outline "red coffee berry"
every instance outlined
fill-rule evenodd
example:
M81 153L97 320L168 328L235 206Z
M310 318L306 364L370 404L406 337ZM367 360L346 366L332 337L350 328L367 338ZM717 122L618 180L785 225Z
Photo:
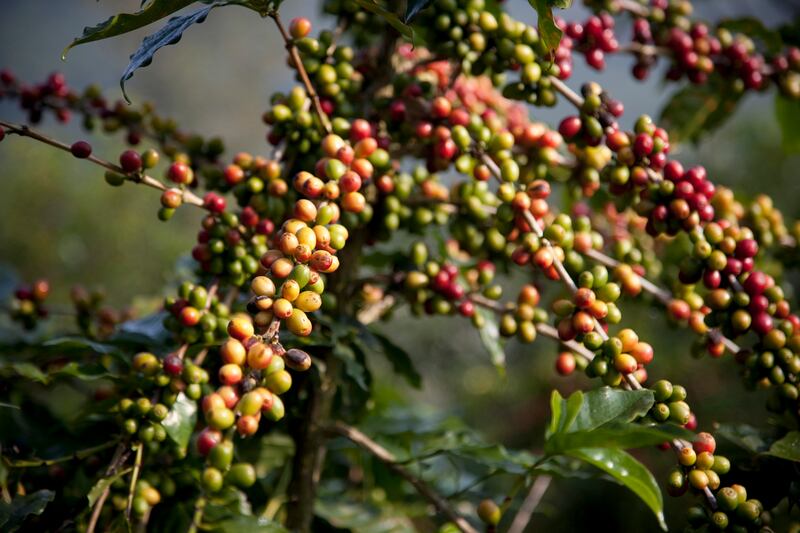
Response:
M73 156L80 159L84 159L89 157L92 152L92 147L88 142L84 141L77 141L71 145L70 150Z
M128 173L139 172L142 168L142 160L140 154L133 150L126 150L120 155L119 160L121 168Z

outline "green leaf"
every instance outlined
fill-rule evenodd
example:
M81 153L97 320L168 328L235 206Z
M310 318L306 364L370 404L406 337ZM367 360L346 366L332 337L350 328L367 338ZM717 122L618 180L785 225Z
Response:
M505 354L499 331L498 323L495 314L489 310L480 307L476 307L476 311L483 319L482 321L483 325L479 330L479 335L482 343L488 352L492 363L501 375L505 375Z
M55 497L55 492L48 490L40 490L30 494L13 498L10 503L0 500L0 531L11 533L21 527L26 519L30 515L40 515L49 503L53 501Z
M637 418L645 415L654 404L654 396L651 390L645 389L626 391L605 386L590 391L584 394L583 403L572 430L590 430L611 422L630 422Z
M87 495L88 505L91 509L97 500L107 487L108 487L118 479L119 479L132 471L132 467L130 467L120 471L113 475L108 477L103 477L96 482Z
M765 454L795 462L800 462L800 431L790 431L782 438L771 445L768 452Z
M339 530L345 530L354 533L415 533L417 529L408 514L402 511L393 509L391 504L387 503L377 505L366 502L351 501L347 500L343 501L341 497L328 499L318 498L315 502L314 509L315 515L319 516ZM424 508L420 513L424 517Z
M15 363L11 363L9 366L15 373L27 379L41 383L47 383L49 379L47 375L37 366L31 363L25 362L19 362Z
M621 450L604 448L585 448L570 451L568 455L586 462L598 468L606 473L619 483L629 489L643 500L648 507L653 511L662 529L666 531L667 527L664 519L662 494L651 472L629 454Z
M108 354L118 350L112 345L98 342L84 337L59 337L45 342L41 345L48 348L56 348L61 351L83 351L90 350L100 354Z
M406 11L404 17L404 22L407 24L421 11L427 7L432 3L432 0L407 0Z
M776 93L775 102L775 108L776 118L782 134L782 147L784 152L788 154L800 153L800 129L796 126L800 120L800 101L787 98L780 93Z
M548 51L552 53L558 46L561 40L562 32L555 22L552 12L551 6L562 7L567 7L571 2L571 0L562 0L558 1L548 0L529 0L530 5L536 10L538 17L538 30L543 43Z
M166 25L153 34L145 37L139 48L130 58L130 62L120 80L120 85L126 101L130 102L125 90L125 82L130 79L138 68L146 67L152 62L154 54L162 47L178 43L184 33L191 25L203 23L210 11L216 7L226 5L226 2L212 4L190 14L171 18Z
M766 430L758 428L745 424L721 424L714 433L718 440L723 439L749 453L754 454L763 452L767 450L768 446L767 442L774 439L771 434L773 430Z
M397 15L378 4L373 0L355 0L358 5L364 9L383 18L405 38L413 42L414 40L414 32L407 24L403 23Z
M691 432L671 424L648 426L629 423L613 423L592 430L568 432L559 432L548 438L545 444L545 451L552 455L567 453L571 450L581 448L615 448L626 449L657 445L676 438L691 438Z
M243 532L264 533L289 533L289 531L279 524L264 517L243 515L234 514L229 518L212 525L211 531L221 533L239 533Z
M384 354L392 365L394 371L399 374L413 387L418 389L421 387L422 377L416 369L410 355L404 350L395 344L387 337L373 331L372 334L378 341L382 348Z
M676 143L688 141L696 142L706 133L719 127L731 116L742 96L742 92L736 90L717 77L713 77L707 83L700 85L688 85L674 94L662 111L660 122L668 130L671 142Z
M140 319L127 321L122 323L110 340L114 342L144 345L151 349L165 345L171 340L171 336L162 323L168 314L164 311L143 317Z
M765 46L767 51L772 55L780 51L783 46L783 40L779 31L770 29L764 26L762 21L754 17L743 17L741 18L724 20L720 22L719 27L735 32L743 33L749 37L760 40Z
M180 393L176 401L172 406L167 416L162 423L168 436L184 451L187 447L197 420L197 403L189 398L184 394Z
M168 16L189 5L197 2L197 0L151 0L147 2L143 2L141 10L135 13L121 13L113 16L95 26L85 28L81 37L77 38L65 48L61 55L63 60L71 48L80 44L111 38L141 28Z
M352 347L339 341L333 348L333 354L344 362L344 369L346 374L356 383L358 387L364 391L369 391L369 378L367 370L362 363L358 360L357 355Z

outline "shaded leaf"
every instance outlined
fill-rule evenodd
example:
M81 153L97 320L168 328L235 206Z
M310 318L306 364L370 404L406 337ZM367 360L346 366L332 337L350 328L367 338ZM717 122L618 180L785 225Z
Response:
M406 11L404 17L404 21L407 25L418 13L427 7L432 3L432 0L407 0Z
M186 450L197 420L197 403L187 397L184 393L180 393L176 401L171 407L167 416L162 422L167 434L181 449Z
M60 337L45 342L41 345L48 348L56 348L61 351L81 351L90 350L100 354L108 354L118 350L115 346L108 344L99 342L83 337Z
M714 433L718 440L721 438L742 449L752 454L759 453L767 449L767 441L771 436L767 431L745 424L721 424Z
M378 4L373 0L355 0L358 5L364 9L383 18L405 38L413 42L414 40L414 31L406 24L394 13Z
M742 93L736 91L729 85L714 77L704 84L700 85L688 85L674 94L662 111L660 122L668 130L671 142L698 141L702 135L719 127L730 117L742 97Z
M0 531L11 533L21 527L28 516L41 514L49 503L53 501L55 497L55 492L48 490L40 490L27 495L14 497L10 503L0 500Z
M243 532L266 533L289 533L289 531L279 524L273 521L263 517L249 515L232 515L231 517L213 524L209 531L224 533L239 533Z
M344 362L344 369L346 374L364 391L369 391L369 378L366 367L359 361L355 352L352 347L340 342L333 347L333 354Z
M155 33L146 37L136 52L130 56L130 62L120 80L120 85L126 101L130 101L125 90L125 82L131 78L136 69L148 66L152 61L154 54L162 47L178 43L184 31L194 24L202 23L213 8L228 4L227 2L211 4L191 14L171 18L166 25Z
M784 152L788 154L800 153L800 131L797 126L800 116L800 101L790 99L779 93L776 93L775 102L775 108L776 118L780 128L782 136L782 147Z
M162 311L139 319L127 321L120 325L111 340L115 342L119 342L146 345L151 348L167 344L170 340L170 334L162 324L167 315L166 311Z
M367 502L344 501L340 498L332 499L318 498L314 506L314 512L336 528L349 531L353 533L412 533L417 531L406 509L394 509L391 504L373 505ZM424 516L425 512L424 508L417 511L420 516Z
M108 487L118 479L126 475L132 471L132 467L124 469L111 476L102 478L97 481L87 495L88 505L91 509L97 500L105 490Z
M387 337L373 331L372 334L378 341L381 346L383 352L392 365L394 371L399 374L414 388L421 388L422 377L416 369L410 355L404 350L395 344Z
M476 307L476 312L483 318L482 322L483 324L479 331L479 335L482 343L490 355L490 359L493 365L497 368L501 375L505 375L505 354L499 331L498 321L494 313L489 310L480 307Z
M762 21L754 17L743 17L741 18L724 20L719 23L719 27L735 32L743 33L751 38L760 40L765 45L766 49L770 54L774 54L780 51L783 46L783 40L779 31L770 29L764 26Z
M83 34L66 47L62 53L63 60L71 48L77 45L117 36L141 28L168 16L189 5L197 2L197 0L151 0L142 2L142 9L135 13L120 13L94 26L84 28Z
M662 529L667 530L663 512L663 499L658 485L651 472L629 454L619 449L599 448L585 448L571 451L567 454L586 462L598 468L606 473L619 483L632 491L653 511Z
M30 380L42 383L48 383L48 376L37 366L31 363L25 362L18 362L9 364L10 368L19 375Z
M772 444L766 454L791 461L800 462L800 431L790 431L782 438Z

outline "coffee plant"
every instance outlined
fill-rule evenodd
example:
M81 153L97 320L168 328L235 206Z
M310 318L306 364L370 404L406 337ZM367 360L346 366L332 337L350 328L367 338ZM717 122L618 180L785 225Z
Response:
M231 153L220 139L186 132L147 104L111 100L95 87L76 90L59 73L32 84L4 69L0 74L0 98L19 104L26 123L0 121L3 143L38 141L91 163L112 187L146 186L161 193L153 214L166 223L178 209L198 209L199 229L191 247L192 275L171 288L158 313L142 317L105 305L102 291L73 288L70 305L53 303L47 279L16 289L7 315L23 331L0 348L0 529L4 531L360 531L523 532L549 485L567 478L603 477L631 490L629 507L643 505L653 512L652 529L665 528L662 493L686 499L687 519L669 526L690 531L798 531L800 490L800 318L790 306L793 290L787 270L796 263L800 225L787 223L768 197L738 198L699 166L686 166L670 155L676 143L692 141L724 121L747 92L774 92L786 136L797 136L800 96L800 39L796 28L769 29L753 18L708 25L695 17L689 0L585 0L593 15L570 21L569 0L531 0L539 19L535 27L514 19L495 0L324 1L324 10L339 22L319 32L306 17L283 22L278 0L152 0L86 30L67 48L117 36L159 21L163 26L144 40L121 77L122 92L135 71L220 7L242 6L275 25L297 84L287 92L273 94L263 115L267 144L262 154ZM564 397L553 391L543 448L517 451L487 442L466 426L375 397L369 366L381 356L412 386L420 386L417 356L447 359L448 353L408 354L374 326L400 307L419 317L445 315L476 329L499 373L506 370L504 342L550 343L554 370L563 377L585 372L598 386ZM729 359L740 368L741 382L727 387L765 390L765 422L745 434L694 415L692 403L704 401L667 375L651 375L647 368L657 354L645 336L626 325L623 306L637 298L661 310L665 328L688 328L696 337L692 356ZM663 72L666 82L681 84L658 123L648 116L624 117L624 104L597 83L569 85L575 60L602 71L608 56L631 55L634 79ZM87 132L122 134L128 146L121 154L99 154L87 140L60 141L37 128L50 120L79 120ZM628 449L659 446L672 471L659 480ZM526 105L552 107L561 99L575 108L556 125L535 121ZM41 401L59 387L84 408L57 418ZM56 334L44 324L54 312L75 316L75 326Z

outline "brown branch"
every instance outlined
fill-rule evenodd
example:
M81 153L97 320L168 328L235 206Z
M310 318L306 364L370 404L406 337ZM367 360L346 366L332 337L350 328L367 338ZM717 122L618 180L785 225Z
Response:
M374 456L407 481L424 497L429 501L464 533L479 533L476 529L452 508L450 504L424 481L414 475L402 466L397 463L396 459L391 453L357 429L341 422L336 422L325 428L332 434L343 436Z
M157 179L141 173L129 173L125 171L117 165L93 155L90 155L87 160L115 173L125 176L134 183L141 184L162 191L166 191L169 187ZM26 125L20 125L0 120L0 126L6 128L8 132L33 139L66 152L71 153L71 147L68 145L32 129ZM200 207L204 207L203 199L188 190L182 190L182 199L184 203Z
M85 533L94 533L100 515L105 502L110 492L110 485L109 483L96 501ZM124 463L128 456L129 452L126 447L126 443L120 443L117 448L111 461L105 472L105 477L113 475L120 466Z
M534 481L529 492L513 520L507 532L508 533L523 533L530 520L533 513L543 497L552 479L549 475L541 475Z
M322 127L326 133L332 133L332 128L329 118L322 108L319 97L304 67L298 50L293 40L287 32L282 22L278 11L270 13L277 26L285 43L286 48L306 90L313 104L314 109L320 121Z

